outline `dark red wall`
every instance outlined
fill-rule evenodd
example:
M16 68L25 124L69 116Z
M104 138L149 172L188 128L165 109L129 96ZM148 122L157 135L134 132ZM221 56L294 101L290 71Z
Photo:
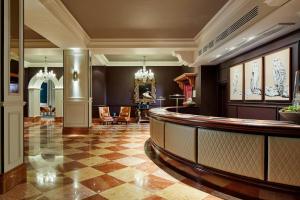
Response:
M92 82L93 88L92 86L93 101L93 105L105 105L106 103L106 67L100 66L93 66L92 71Z
M134 90L134 74L142 67L113 67L93 66L92 74L93 92L93 117L98 117L98 105L106 105L110 107L111 113L118 113L121 106L131 106L134 108L135 104L133 100ZM157 96L163 96L167 97L167 99L164 103L165 106L171 106L175 104L174 101L168 99L168 96L175 93L182 93L177 84L172 80L183 73L183 67L179 66L161 67L156 66L154 67L146 67L153 71L155 75L156 85L157 93L156 91ZM158 103L154 105L155 107Z
M292 49L291 56L291 70L292 80L290 85L293 86L294 80L295 71L299 69L299 52L300 30L299 30L277 39L267 44L260 47L254 49L248 52L238 56L223 63L219 67L218 90L218 112L220 116L257 119L265 119L280 120L280 116L278 115L278 111L284 106L292 104L291 102L283 103L279 103L263 101L257 102L249 102L241 101L243 102L229 101L228 95L229 91L229 67L233 66L237 64L242 63L248 60L262 56L280 49L289 47Z

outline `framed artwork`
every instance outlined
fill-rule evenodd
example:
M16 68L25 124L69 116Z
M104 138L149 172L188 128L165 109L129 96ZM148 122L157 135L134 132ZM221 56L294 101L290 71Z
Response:
M230 68L230 100L243 100L243 64L239 64L241 65L237 65Z
M288 101L290 98L290 48L288 48L265 56L265 100L274 101Z
M262 100L263 82L263 61L262 57L256 59L245 63L245 100Z

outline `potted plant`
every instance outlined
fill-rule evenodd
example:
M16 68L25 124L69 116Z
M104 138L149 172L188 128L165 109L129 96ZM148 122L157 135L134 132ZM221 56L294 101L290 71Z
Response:
M300 106L298 105L292 105L294 106L290 106L282 108L279 112L280 115L284 118L290 121L292 121L298 124L300 124Z

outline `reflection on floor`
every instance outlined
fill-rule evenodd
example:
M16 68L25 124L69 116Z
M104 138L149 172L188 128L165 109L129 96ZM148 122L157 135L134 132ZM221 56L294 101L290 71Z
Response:
M37 199L41 200L54 199L88 199L92 200L101 199L141 199L156 200L161 199L184 200L199 200L204 199L208 200L227 199L235 199L235 198L222 194L200 185L196 189L188 185L194 185L191 181L169 170L168 171L172 176L156 166L145 154L144 149L144 143L149 137L149 124L142 124L95 126L88 132L73 134L66 134L62 135L62 124L54 124L50 119L40 124L25 124L25 151L27 167L27 182L18 186L11 191L0 197L2 199Z

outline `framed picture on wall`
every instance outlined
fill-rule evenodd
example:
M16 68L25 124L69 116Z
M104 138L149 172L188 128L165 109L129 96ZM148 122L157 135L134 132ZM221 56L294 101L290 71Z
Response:
M263 82L263 61L262 57L256 59L245 63L245 100L262 100Z
M274 101L289 101L290 99L290 48L288 48L265 56L265 100Z
M230 100L243 100L243 64L239 64L241 65L237 65L230 68Z

